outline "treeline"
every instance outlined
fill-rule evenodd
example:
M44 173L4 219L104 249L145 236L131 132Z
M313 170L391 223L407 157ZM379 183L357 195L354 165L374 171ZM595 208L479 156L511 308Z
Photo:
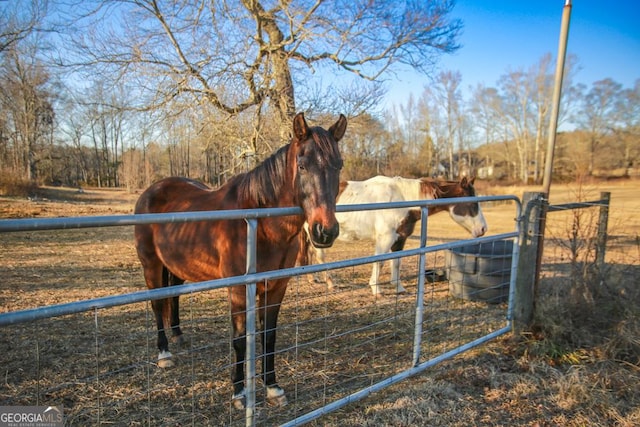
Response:
M397 26L439 24L440 44L418 36L406 45L397 45L388 37L381 38L390 44L381 48L377 42L368 46L347 37L354 26L337 16L334 30L344 35L338 43L322 32L302 31L304 25L314 28L328 23L311 13L301 22L300 10L277 8L255 15L242 4L230 3L245 20L231 21L212 7L209 19L191 19L193 13L206 14L206 9L170 8L171 2L117 2L105 10L102 3L84 2L77 6L92 5L91 12L61 14L61 4L40 0L22 8L9 2L0 6L0 93L0 192L21 183L54 185L141 188L164 176L183 175L217 186L236 173L248 170L287 141L292 111L305 111L309 120L324 126L344 112L350 120L342 148L345 161L344 179L363 179L376 174L457 177L464 174L514 182L541 182L551 109L554 60L549 53L527 69L509 71L497 78L495 86L479 86L463 91L461 73L454 71L441 72L402 104L384 108L384 89L377 80L396 64L396 54L414 49L422 55L409 65L418 70L437 54L453 51L459 23L449 18L449 8L430 8L418 1L411 12L422 18L407 23L398 15ZM588 86L573 83L576 58L569 57L563 89L560 124L564 130L558 139L555 170L558 180L593 175L631 175L637 172L640 146L640 78L631 89L607 77ZM330 84L294 64L327 68L327 61L347 77L342 85L333 78ZM105 22L111 26L128 24L134 33L120 39L113 31L98 31ZM223 32L228 46L212 40L202 49L202 31ZM348 61L339 55L352 40L357 48ZM316 46L323 51L333 46L336 53L327 57L312 52ZM299 28L304 41L287 38L288 31ZM368 3L343 12L361 16ZM287 19L298 25L280 29L274 24ZM383 49L387 64L381 64L375 49ZM376 8L367 11L372 17L385 14ZM51 19L70 16L65 24ZM243 56L239 56L239 43L245 43ZM82 39L71 29L84 30ZM149 30L159 23L163 32ZM114 15L117 10L131 13Z

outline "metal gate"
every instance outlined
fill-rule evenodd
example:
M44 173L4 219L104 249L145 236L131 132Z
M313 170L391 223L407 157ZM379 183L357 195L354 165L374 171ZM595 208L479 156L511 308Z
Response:
M0 406L50 404L49 399L61 399L69 424L132 423L151 425L164 424L301 425L416 374L512 330L512 306L518 256L518 223L514 220L514 232L427 246L427 208L452 202L448 200L338 206L338 211L381 209L420 206L423 216L418 247L388 254L343 259L325 264L255 273L255 257L248 256L247 275L159 289L132 292L0 313L0 326L8 344L22 349L23 358L2 361L6 368ZM461 301L446 295L446 280L429 276L429 257L471 244L488 244L505 240L514 240L506 304L491 305ZM415 293L354 306L352 294L329 295L318 288L304 287L302 276L326 270L356 271L358 267L398 257L416 259ZM266 408L262 399L264 392L256 380L256 356L255 283L280 277L293 277L283 307L279 329L277 368L286 371L280 377L291 404L284 408ZM248 226L248 251L255 251L255 226L260 217L299 214L299 208L62 218L0 220L0 233L105 227L125 227L141 224L245 218ZM209 325L228 322L228 313L218 307L202 309L198 306L200 295L239 285L247 286L247 363L248 393L252 394L245 414L238 414L229 404L230 388L225 370L231 366L222 361L215 370L212 355L229 360L230 348L220 352L219 341L228 346L229 334ZM185 368L177 373L159 373L154 364L155 325L149 317L148 301L181 295L188 300L188 318L194 337L188 349L181 352ZM520 200L513 195L455 199L459 202L499 203L515 202L514 219L520 218ZM121 335L125 343L117 341L119 328L141 323L147 327ZM54 327L68 335L58 340L49 333ZM137 414L138 418L122 418L127 409ZM131 347L147 349L139 354L130 356ZM166 397L173 388L187 394ZM456 342L442 340L456 332ZM119 385L129 380L133 391ZM197 335L200 330L211 342ZM56 369L67 373L60 378ZM286 361L284 370L278 359Z

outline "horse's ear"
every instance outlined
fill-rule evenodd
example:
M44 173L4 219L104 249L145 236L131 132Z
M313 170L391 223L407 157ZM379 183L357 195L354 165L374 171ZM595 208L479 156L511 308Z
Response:
M475 176L470 178L467 178L466 176L461 179L461 186L464 188L472 187L475 181Z
M300 112L294 117L293 124L293 130L294 136L297 141L301 142L307 139L309 134L309 128L306 121L304 117L304 113Z
M341 113L340 116L336 123L329 128L329 132L334 138L336 142L342 139L346 131L347 121L346 117Z

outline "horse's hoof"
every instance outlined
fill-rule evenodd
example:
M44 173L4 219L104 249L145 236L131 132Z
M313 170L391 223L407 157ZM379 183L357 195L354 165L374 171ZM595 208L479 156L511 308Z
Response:
M160 368L166 369L167 368L171 368L175 366L175 363L170 359L160 359L162 360L158 360L157 365Z
M267 387L267 394L266 401L269 406L278 407L285 406L288 402L285 394L283 389L278 386Z
M234 395L232 398L232 403L235 409L237 410L241 410L245 409L246 405L246 398L243 392L242 394Z
M171 353L167 351L162 351L158 356L157 366L160 368L170 368L174 366L174 362L173 362Z
M184 339L182 334L180 335L175 335L171 337L171 342L176 345L181 347L184 343Z

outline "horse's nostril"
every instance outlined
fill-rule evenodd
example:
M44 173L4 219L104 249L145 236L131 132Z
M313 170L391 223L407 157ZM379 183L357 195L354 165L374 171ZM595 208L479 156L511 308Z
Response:
M315 223L313 227L313 232L315 237L319 239L322 235L323 237L323 228L321 224L319 223Z
M324 227L320 222L313 224L311 228L311 233L313 242L317 245L327 246L331 245L339 233L339 225L340 224L336 223L329 228Z

